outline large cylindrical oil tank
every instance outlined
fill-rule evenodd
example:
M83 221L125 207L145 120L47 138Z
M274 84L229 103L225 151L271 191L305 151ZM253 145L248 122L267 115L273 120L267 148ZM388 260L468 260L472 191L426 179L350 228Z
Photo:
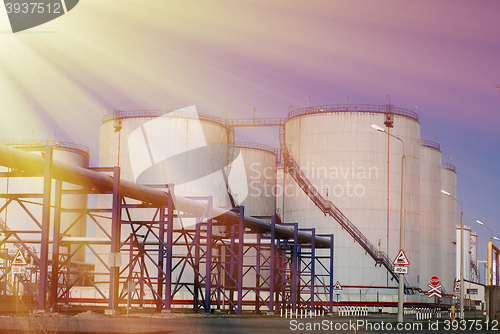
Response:
M214 205L225 207L230 205L226 182L226 168L228 164L228 133L223 120L213 116L198 113L194 110L189 110L168 111L116 111L107 113L101 126L99 163L100 167L120 166L122 179L142 184L154 186L164 186L170 183L175 184L175 194L181 196L212 196ZM110 206L111 196L99 196L99 203Z
M245 176L235 180L231 180L231 185L240 187L239 183L243 183L242 188L248 191L242 199L237 193L235 200L237 204L245 206L245 215L252 216L273 216L276 212L275 208L276 196L276 163L278 150L270 146L259 144L244 142L236 142L236 146L238 147L244 162L245 173L237 173L238 175ZM231 169L231 173L236 172L234 165Z
M30 153L42 155L49 146L53 148L53 159L75 166L84 167L88 167L90 157L88 148L78 144L49 140L23 139L21 140L2 140L0 143L5 145L30 151ZM43 193L43 177L5 177L0 183L0 193L13 194ZM17 230L38 230L39 228L33 220L20 205L16 205L13 201L2 213L2 218L10 229ZM82 237L86 236L86 217L78 219L80 217L80 213L61 211L60 228L60 233L73 237ZM64 194L61 198L61 207L65 209L87 209L87 195L83 194ZM38 221L41 222L42 200L34 198L24 204ZM85 250L83 249L70 260L73 262L85 262ZM63 183L62 190L82 190L81 186ZM52 182L52 195L51 202L53 206L55 202L56 181ZM51 224L50 231L53 232L53 227L54 211L51 215Z
M404 142L404 153L406 157L405 245L404 250L410 262L409 274L405 275L411 286L416 286L420 268L420 127L417 114L411 111L391 106L357 105L326 105L305 108L291 111L285 126L285 139L287 148L301 169L324 198L333 202L379 251L387 253L390 259L394 259L400 250L401 179L403 148L401 141L371 128L372 123L379 125ZM335 258L334 279L342 284L356 287L357 301L360 297L359 288L364 289L363 294L374 294L369 298L376 298L376 291L369 287L396 287L397 283L383 266L378 266L359 244L331 217L325 216L295 183L288 173L285 182L285 222L298 222L300 227L307 228L315 227L317 234L335 234Z
M116 111L107 114L101 126L99 166L120 166L122 179L144 184L159 184L174 183L176 187L176 194L183 196L213 196L215 206L228 206L228 197L226 188L214 183L214 178L207 178L212 174L216 174L223 182L225 169L228 162L228 133L223 120L217 117L198 113L194 110L189 109L170 112L162 111Z
M471 279L470 275L471 267L471 227L468 225L464 225L463 240L463 276L466 281ZM457 244L456 253L456 261L457 265L456 270L456 277L460 279L460 262L461 254L460 256L461 238L461 230L460 225L456 225L456 237L457 241L456 246Z
M202 197L212 196L214 206L230 207L227 185L227 175L229 136L223 119L199 113L193 107L176 111L118 111L110 112L105 116L101 126L99 163L100 167L120 166L122 179L146 185L164 186L172 182L175 186L175 195L201 198ZM154 216L155 209L144 209L139 213L132 213L132 219L151 221ZM98 201L99 207L111 207L111 195L100 195ZM110 250L109 246L99 246L98 251L105 259ZM196 223L195 218L183 218L184 227ZM111 220L102 220L101 225L109 232L111 228ZM100 263L96 263L96 272L106 272ZM122 237L127 237L129 233L127 227L122 226ZM96 233L98 237L105 237L99 228ZM102 281L107 277L99 276L97 280ZM175 219L174 226L179 226L179 221Z
M460 264L456 260L456 243L457 207L457 202L452 198L443 194L441 197L441 207L442 213L441 217L442 233L441 242L442 252L441 261L444 271L441 278L441 282L448 293L453 291L455 277L457 279L456 272L457 264ZM457 175L455 166L449 163L443 163L441 170L441 184L442 190L449 192L455 199L457 195Z
M441 208L441 153L439 144L428 140L421 140L420 154L421 206L421 246L420 251L421 255L420 266L420 287L425 290L430 278L435 275L441 278L443 274L444 269L442 265L442 239Z

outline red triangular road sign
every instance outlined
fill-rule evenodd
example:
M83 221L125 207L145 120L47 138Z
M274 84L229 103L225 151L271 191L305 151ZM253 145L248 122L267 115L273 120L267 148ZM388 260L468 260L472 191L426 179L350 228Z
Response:
M396 257L393 262L393 265L410 265L410 263L403 250L401 249Z
M338 282L340 281L337 281L333 289L336 290L342 290L342 287L340 283Z
M19 249L16 254L13 260L12 261L12 265L28 265L28 264L21 250L22 249Z

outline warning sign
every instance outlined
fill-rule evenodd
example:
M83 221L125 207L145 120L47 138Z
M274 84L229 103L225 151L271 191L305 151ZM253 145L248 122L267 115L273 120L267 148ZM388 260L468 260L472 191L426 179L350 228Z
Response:
M405 254L403 250L401 249L396 257L393 262L393 265L406 266L410 265L409 261Z
M339 282L338 280L333 288L334 293L336 294L340 294L342 291L342 287L340 283Z
M432 296L436 296L439 298L443 297L442 296L442 293L440 289L442 288L442 285L440 284L436 286L432 285L433 284L428 284L430 290L424 293L427 294L428 298L431 298Z
M26 268L28 264L21 250L22 249L19 249L16 254L12 261L12 263L11 268L13 273L17 275L24 275L26 272Z
M19 249L16 254L13 260L12 261L12 265L15 266L27 266L28 264L21 250L22 249Z

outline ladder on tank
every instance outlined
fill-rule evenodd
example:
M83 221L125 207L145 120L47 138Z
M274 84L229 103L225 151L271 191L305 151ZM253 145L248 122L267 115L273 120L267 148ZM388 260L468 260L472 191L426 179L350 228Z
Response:
M287 150L284 135L284 125L280 126L280 144L284 162L284 171L291 175L297 184L312 201L326 216L327 214L334 218L365 250L377 263L383 265L394 278L399 282L399 275L394 272L394 266L390 258L383 251L379 251L345 215L330 201L323 198L323 197L310 181ZM405 287L405 293L410 294L414 291L409 288L409 282L405 279L404 285Z

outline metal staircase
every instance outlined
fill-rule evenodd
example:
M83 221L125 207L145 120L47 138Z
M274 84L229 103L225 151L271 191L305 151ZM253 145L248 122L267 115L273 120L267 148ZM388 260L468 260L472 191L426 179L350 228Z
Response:
M291 175L297 184L312 201L325 215L329 215L335 219L361 246L373 258L377 264L383 265L394 278L399 282L399 275L394 272L394 266L390 258L383 251L379 251L345 215L330 201L323 198L322 196L302 171L287 149L284 134L284 124L280 128L280 143L284 164L284 170ZM413 289L409 289L409 284L405 278L405 293L413 293Z
M471 281L475 282L479 282L480 280L480 275L478 266L475 261L471 259L470 264L470 273Z

